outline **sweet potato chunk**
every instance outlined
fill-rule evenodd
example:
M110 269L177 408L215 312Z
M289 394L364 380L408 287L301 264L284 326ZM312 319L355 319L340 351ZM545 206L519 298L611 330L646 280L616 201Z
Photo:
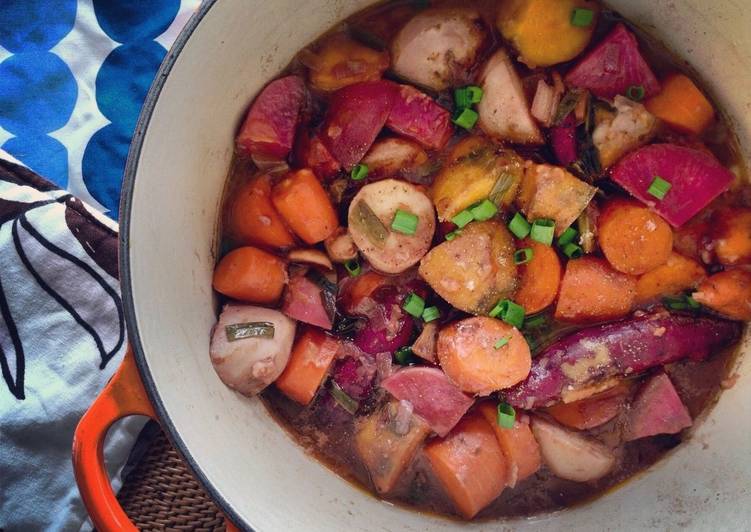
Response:
M328 38L321 46L317 53L310 54L304 57L304 62L309 69L310 81L314 87L324 91L333 91L358 82L378 80L390 64L388 51L378 51L357 42L340 32Z
M696 287L706 276L706 272L701 264L694 260L684 257L678 253L672 252L666 263L640 276L636 286L636 304L642 304L647 303L662 296L674 295L688 289Z

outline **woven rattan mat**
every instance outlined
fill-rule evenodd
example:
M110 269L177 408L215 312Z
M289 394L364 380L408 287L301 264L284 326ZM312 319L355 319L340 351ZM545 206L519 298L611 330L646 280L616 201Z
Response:
M129 517L140 530L193 531L223 531L225 528L223 516L189 470L177 452L156 423L150 421L141 433L126 470L124 482L119 494L118 499Z

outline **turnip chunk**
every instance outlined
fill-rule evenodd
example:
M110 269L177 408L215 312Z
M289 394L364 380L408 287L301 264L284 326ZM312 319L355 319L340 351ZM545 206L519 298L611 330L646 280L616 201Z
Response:
M418 143L406 139L389 137L381 139L375 142L366 156L362 159L362 163L368 166L368 178L372 180L393 177L403 177L409 175L428 162L428 155Z
M483 90L483 97L477 108L479 115L479 127L488 135L498 140L505 140L517 143L527 143L538 144L544 142L540 131L531 114L528 102L520 79L508 55L504 50L500 49L487 61L480 74L479 82Z
M385 126L398 133L416 141L427 149L440 150L445 146L453 133L450 113L434 101L431 97L408 85L401 85L395 99L394 105Z
M380 385L397 399L409 401L413 406L415 414L427 422L433 431L443 437L455 426L470 407L474 401L471 397L465 394L451 382L443 371L437 368L415 366L398 371L383 381Z
M706 152L671 144L652 144L631 153L617 163L612 172L613 180L660 215L674 227L680 227L699 212L732 184L734 177L714 156ZM663 199L659 200L647 192L656 177L660 177L671 185Z
M225 385L249 397L257 394L274 381L283 371L289 359L295 332L296 323L278 311L249 305L226 304L212 333L210 349L210 357L216 373ZM273 325L273 338L263 337L252 337L230 340L226 327L238 324L267 323Z
M581 433L566 429L558 425L535 416L531 422L532 431L540 447L543 460L550 470L558 477L577 482L586 482L596 480L608 474L614 467L616 460L613 452L601 443Z
M322 141L331 154L345 169L349 170L360 161L370 148L386 122L393 107L397 85L389 81L381 80L377 81L356 83L340 89L333 94L320 135Z
M548 406L575 397L579 391L606 382L614 377L638 374L650 368L688 358L696 361L703 360L713 352L736 341L740 336L741 324L707 317L696 317L659 312L617 322L583 329L552 344L533 360L528 379L507 392L506 401L516 407L530 409Z
M692 419L686 407L681 400L668 376L662 372L649 379L639 392L630 409L624 436L624 440L629 441L659 434L675 434L692 425Z
M472 8L437 8L423 10L409 21L399 32L391 44L392 68L396 74L420 86L439 91L469 82L470 72L476 61L487 37L487 33L480 14Z
M280 161L286 158L293 146L297 127L300 120L301 112L307 96L304 79L294 75L274 80L264 88L254 101L236 139L237 150L250 156L258 163L270 161Z
M619 94L624 95L630 86L642 86L647 98L657 94L660 90L660 85L649 66L640 54L636 37L622 24L618 24L605 38L570 70L565 79L568 84L589 90L598 97L610 99Z

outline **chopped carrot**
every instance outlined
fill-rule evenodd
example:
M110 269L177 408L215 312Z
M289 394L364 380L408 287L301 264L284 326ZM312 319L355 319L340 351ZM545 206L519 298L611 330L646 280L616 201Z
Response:
M526 378L531 368L531 357L529 347L523 335L514 327L500 320L479 316L464 319L453 323L443 328L439 333L437 345L437 353L442 369L455 384L465 392L482 395L487 395L495 391L510 387Z
M289 248L296 242L272 203L271 198L271 177L267 175L260 175L244 183L232 192L227 212L227 233L240 243L279 248Z
M733 269L714 274L701 283L693 296L696 301L732 319L747 321L751 319L751 272L738 269Z
M341 292L342 306L345 312L349 314L363 314L367 309L362 307L364 299L371 297L376 290L389 282L389 278L381 274L371 270L348 281L342 288Z
M562 269L560 259L552 247L540 243L528 238L517 245L519 249L528 248L532 249L532 260L519 267L520 285L514 298L515 302L524 307L526 314L532 314L542 310L552 304L558 294L562 273Z
M751 209L726 207L715 212L712 217L711 232L712 247L719 262L724 265L732 265L747 264L751 262Z
M436 439L426 445L424 451L435 474L460 513L470 519L500 495L507 483L507 467L505 459L493 430L481 415L475 412L466 415L444 439Z
M314 244L324 240L336 231L338 224L337 216L330 199L320 182L312 171L308 169L303 169L291 173L272 189L272 200L274 205L291 229L304 241L309 244Z
M326 334L318 328L309 328L296 340L289 360L283 372L275 382L276 387L290 398L302 405L307 405L312 400L324 379L335 356L340 346L339 340Z
M700 135L714 119L714 110L712 105L691 79L682 74L674 74L665 79L662 83L662 91L645 102L646 107L648 111L671 126L681 131Z
M235 249L222 258L215 269L213 277L213 286L215 290L231 298L252 303L275 303L281 295L287 279L287 273L286 266L283 260L269 253L254 247L247 246Z
M621 411L631 387L624 381L620 381L616 386L588 398L569 403L560 403L544 410L563 425L580 430L587 430L601 425L611 420Z
M486 402L479 405L479 410L486 420L492 427L506 459L508 469L507 474L509 487L514 487L517 483L536 473L541 466L541 456L539 446L532 433L528 421L528 416L517 416L513 428L504 428L497 424L497 405L493 402Z
M613 267L620 272L637 275L647 272L665 263L670 255L673 245L673 233L669 225L660 216L638 202L620 199L609 202L602 210L598 220L598 241L605 256Z
M630 312L636 293L636 278L613 269L605 260L594 257L582 257L584 258L568 261L563 278L558 301L555 311L555 317L560 320L574 322L583 322L613 319L624 316Z
M688 289L696 287L706 276L706 272L703 266L696 261L685 257L672 251L666 263L640 276L637 281L636 290L636 304L642 304L650 302L662 296L678 294Z

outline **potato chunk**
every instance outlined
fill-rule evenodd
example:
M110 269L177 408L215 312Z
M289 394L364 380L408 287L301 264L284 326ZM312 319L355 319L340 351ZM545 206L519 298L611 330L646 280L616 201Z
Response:
M517 287L517 269L513 259L515 248L512 237L504 225L496 221L472 222L465 227L459 236L435 247L422 259L419 269L420 274L440 296L456 308L475 314L487 314L498 300L510 296Z

